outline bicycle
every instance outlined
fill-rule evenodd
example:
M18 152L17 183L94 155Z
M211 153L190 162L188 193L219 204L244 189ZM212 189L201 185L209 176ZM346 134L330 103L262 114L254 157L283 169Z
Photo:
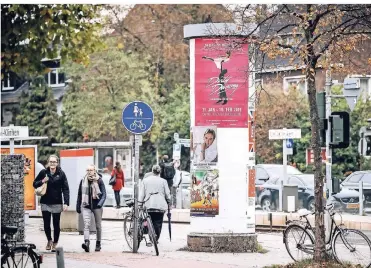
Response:
M10 240L9 237L13 237L18 231L18 227L10 226L1 226L1 268L26 268L30 267L35 268L39 268L42 261L42 255L35 252L36 246L33 244L29 244L25 243L17 244L14 240Z
M159 255L159 252L157 242L157 237L150 216L147 211L146 207L144 205L145 202L149 200L151 196L159 193L151 193L147 199L142 202L138 200L138 205L141 204L143 206L139 207L138 216L138 249L141 242L144 238L147 246L149 247L153 245L157 256ZM134 199L128 199L130 200L125 200L128 207L132 208L130 212L125 213L124 220L124 231L125 239L130 249L133 250L133 233L134 223L133 219L135 214L134 213ZM148 243L146 238L145 238L144 234L148 234L151 243Z
M325 210L329 213L331 220L331 226L329 238L326 242L326 252L333 255L338 263L343 264L360 264L364 267L371 267L371 241L364 233L358 230L344 228L342 222L342 217L339 225L335 222L334 217L336 213L333 209L334 205L330 204L325 207ZM310 258L314 253L314 231L307 217L316 213L307 210L300 215L299 220L289 220L286 222L287 226L283 233L283 241L290 256L294 261L298 261ZM356 257L363 257L358 252L365 252L365 257L362 258L361 263L359 260L355 260ZM348 252L356 256L348 258L346 256ZM293 243L290 243L290 234L294 239ZM297 250L296 258L293 253L294 250ZM292 251L289 248L293 247ZM355 237L357 239L351 239Z
M146 129L146 125L144 123L143 124L141 120L134 120L134 122L130 125L130 129L133 130L134 130L138 127L140 130L144 130Z

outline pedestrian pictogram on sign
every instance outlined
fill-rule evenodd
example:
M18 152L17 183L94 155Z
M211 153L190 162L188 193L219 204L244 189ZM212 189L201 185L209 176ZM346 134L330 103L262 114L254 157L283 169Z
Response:
M143 102L139 101L129 103L123 110L122 115L122 122L126 129L130 132L134 134L142 134L148 131L151 127L154 119L154 115L152 110L150 106Z

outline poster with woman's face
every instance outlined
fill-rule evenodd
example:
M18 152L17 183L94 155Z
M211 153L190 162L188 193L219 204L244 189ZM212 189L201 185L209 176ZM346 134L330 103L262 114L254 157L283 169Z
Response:
M217 126L195 126L193 128L191 148L192 154L192 161L193 165L216 165L218 161L217 140Z

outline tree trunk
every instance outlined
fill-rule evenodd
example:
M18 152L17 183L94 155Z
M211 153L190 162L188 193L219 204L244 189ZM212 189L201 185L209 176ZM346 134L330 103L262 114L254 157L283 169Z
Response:
M323 189L324 181L322 170L322 163L320 141L320 122L316 102L316 94L315 79L314 66L312 67L309 63L306 68L306 77L308 85L308 90L310 110L310 118L312 129L311 146L313 150L314 154L314 165L315 169L314 173L315 181L315 245L314 262L320 262L326 260L327 257L325 247L325 238L324 215L323 193Z

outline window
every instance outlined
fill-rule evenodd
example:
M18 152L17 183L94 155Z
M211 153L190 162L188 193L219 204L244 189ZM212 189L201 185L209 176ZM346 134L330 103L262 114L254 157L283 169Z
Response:
M300 91L303 94L307 94L307 83L305 77L306 76L294 76L292 77L285 77L283 80L283 86L284 92L286 95L288 94L290 89L293 88Z
M357 183L359 182L361 177L362 177L362 174L352 174L354 175L350 175L349 179L348 179L344 182L353 183Z
M9 73L5 73L7 74L4 74L4 79L2 81L2 89L3 91L12 90L14 89L14 80L12 79L10 74Z
M369 75L352 75L349 77L355 78L359 78L360 80L360 86L361 92L365 93L363 94L368 94L370 97L371 100L371 76Z
M54 87L63 86L65 85L64 74L65 73L61 73L59 68L52 68L50 72L44 76L47 83L50 87Z
M264 182L264 181L269 179L269 175L268 174L264 169L260 168L256 168L256 181L263 182Z
M367 173L363 175L362 179L363 183L371 184L371 173Z

